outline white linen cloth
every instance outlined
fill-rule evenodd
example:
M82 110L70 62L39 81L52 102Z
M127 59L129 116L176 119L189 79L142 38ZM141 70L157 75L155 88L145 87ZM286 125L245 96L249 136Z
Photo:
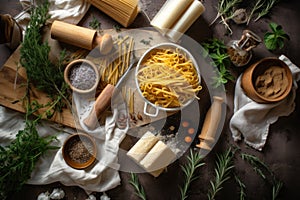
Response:
M80 20L81 20L88 10L90 6L90 4L85 0L48 0L49 4L49 13L51 16L49 20L50 23L54 21L55 20L59 20L67 22L73 24L78 24ZM29 8L37 2L36 0L20 0L21 5L24 9L24 11L20 13L16 16L14 17L15 19L21 27L22 28L23 36L24 36L26 28L30 19L30 13L28 12L28 8Z
M296 66L285 56L281 55L279 59L283 60L289 67L293 75L293 86L291 91L288 97L280 102L269 104L257 103L251 99L246 95L241 87L241 76L237 79L234 98L234 113L230 121L230 127L232 134L233 139L236 141L241 140L243 135L245 143L257 150L261 151L264 146L266 142L269 130L269 126L277 121L279 116L287 116L291 114L294 110L295 104L294 100L296 95L297 83L300 79L300 69Z
M120 129L115 126L115 120L119 112L116 108L111 116L106 119L105 126L99 126L97 130L102 130L97 134L104 138L100 139L95 137L98 152L97 159L92 168L88 168L87 170L80 170L74 169L67 165L62 156L62 145L70 133L75 133L77 131L69 128L64 130L57 136L58 142L52 144L61 148L57 150L51 150L46 153L46 155L42 156L38 162L32 174L31 179L29 179L27 183L31 184L40 185L52 183L58 181L67 186L78 186L84 189L88 194L92 192L103 192L113 188L120 184L120 179L118 171L119 166L117 155L120 143L124 137L127 129ZM7 146L15 137L19 130L24 129L24 115L1 106L0 107L0 146ZM42 136L53 135L58 133L58 128L55 128L56 124L44 121L38 128L39 135ZM93 131L94 135L97 131Z
M66 164L62 156L62 144L69 135L78 131L66 127L57 137L59 141L52 145L60 146L59 150L48 151L38 162L28 183L39 185L51 183L58 181L67 186L78 186L84 189L88 194L92 192L102 192L113 188L120 184L120 177L118 171L119 167L117 155L120 143L124 137L127 130L126 128L122 130L115 126L119 112L123 112L117 105L112 108L112 115L106 118L105 126L98 126L96 130L91 131L83 127L84 130L95 138L97 144L98 152L97 159L93 167L86 170L77 170L70 167ZM80 21L87 11L90 5L84 0L49 0L50 4L49 14L51 14L51 21L57 19L76 24ZM19 130L24 129L24 115L1 106L0 107L0 146L7 146L15 137ZM82 116L87 116L90 110L82 108L87 103L90 109L94 102L88 102L79 95L74 94L73 98L77 112L82 114ZM57 124L43 121L38 130L40 136L52 135L58 132ZM18 23L25 29L30 19L30 14L24 11L17 18ZM20 0L25 9L30 4L31 0ZM84 118L80 117L80 125Z

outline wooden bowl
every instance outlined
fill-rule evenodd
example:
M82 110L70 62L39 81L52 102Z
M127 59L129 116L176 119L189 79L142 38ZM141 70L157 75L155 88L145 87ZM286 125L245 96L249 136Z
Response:
M64 71L64 78L65 82L69 85L72 90L79 93L89 93L96 90L97 87L100 80L100 77L99 72L97 68L94 63L86 59L78 59L69 63L66 67ZM79 73L81 73L80 77Z
M89 135L84 133L77 133L67 138L63 145L62 152L63 157L66 163L71 167L77 169L84 169L92 165L96 159L97 151L95 140Z
M274 103L282 100L287 97L291 90L293 81L292 74L289 68L286 63L279 59L274 57L268 57L261 60L247 68L243 74L241 81L241 85L245 92L248 97L255 101L259 103ZM277 79L282 76L282 79Z

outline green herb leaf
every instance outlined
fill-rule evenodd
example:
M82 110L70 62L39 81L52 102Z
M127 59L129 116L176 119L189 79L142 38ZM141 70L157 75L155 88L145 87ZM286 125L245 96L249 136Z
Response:
M286 34L282 28L282 26L278 25L275 23L270 23L269 26L272 31L273 32L269 32L265 33L264 38L264 42L267 49L272 51L273 50L281 49L285 46L284 45L285 40L290 40L290 38L288 34Z
M215 180L210 182L211 186L210 190L208 192L208 199L211 200L215 199L216 194L222 189L222 186L230 177L231 170L234 168L233 161L232 161L234 154L230 148L224 153L220 155L217 155L217 159L215 171L216 177L215 175Z
M89 25L92 29L96 30L100 30L101 28L101 24L95 16L93 14L93 17L91 21L90 20Z
M188 190L190 185L192 181L196 180L198 178L196 175L196 170L200 167L204 165L205 164L201 162L203 158L199 152L194 152L194 151L190 149L190 153L188 157L187 158L187 163L183 165L181 165L181 168L184 173L185 177L184 185L180 187L181 199L182 200L184 200L188 198Z
M36 127L37 122L33 121L27 120L24 129L19 131L17 135L15 140L11 142L11 144L6 147L0 147L0 175L0 199L5 199L9 196L15 192L19 191L26 182L30 177L36 163L43 154L48 150L53 149L57 149L58 147L51 146L51 142L57 138L54 136L43 138L39 137Z
M135 190L135 194L143 200L146 200L146 195L144 189L140 183L138 179L138 177L135 173L131 173L131 178L129 182L134 188Z
M20 63L26 70L29 85L27 87L33 85L38 89L46 93L54 101L48 104L54 111L61 111L68 101L67 96L69 95L67 91L68 87L64 80L63 70L64 70L63 62L65 53L64 51L61 52L60 59L57 65L52 63L49 58L50 48L47 42L42 42L42 36L41 31L46 22L50 17L48 13L49 5L48 2L33 8L31 14L31 18L25 34L23 42L20 49ZM47 117L50 117L50 112L46 112Z

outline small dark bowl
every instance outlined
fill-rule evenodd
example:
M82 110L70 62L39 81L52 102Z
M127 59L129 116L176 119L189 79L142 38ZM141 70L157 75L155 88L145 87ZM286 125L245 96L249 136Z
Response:
M289 68L286 64L286 63L279 59L275 57L270 57L262 59L261 60L253 64L248 68L245 71L242 76L241 83L241 85L244 90L244 91L248 97L255 101L259 103L274 103L282 100L287 97L291 90L292 86L293 79L292 74ZM257 92L257 91L255 87L255 82L258 76L262 75L264 72L272 66L276 66L280 67L284 69L286 75L285 77L287 80L287 86L285 90L280 95L273 98L264 96Z
M97 152L96 144L94 139L89 135L84 133L77 133L67 138L63 145L62 152L63 157L66 163L71 167L77 169L83 169L87 168L93 164L96 158ZM75 161L74 156L72 156L70 151L71 151L73 144L74 146L77 141L80 141L84 143L84 148L89 148L89 153L90 153L88 158L86 158L82 161L76 160L79 159L78 157L82 158L83 154L77 155L76 159ZM78 151L79 148L74 149Z

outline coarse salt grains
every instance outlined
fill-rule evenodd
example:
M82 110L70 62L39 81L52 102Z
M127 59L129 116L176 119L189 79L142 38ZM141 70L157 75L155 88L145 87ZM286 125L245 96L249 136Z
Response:
M86 63L81 63L83 64L74 65L70 71L69 74L69 79L72 86L78 89L83 90L87 90L91 88L95 85L97 77L95 71L90 65Z

